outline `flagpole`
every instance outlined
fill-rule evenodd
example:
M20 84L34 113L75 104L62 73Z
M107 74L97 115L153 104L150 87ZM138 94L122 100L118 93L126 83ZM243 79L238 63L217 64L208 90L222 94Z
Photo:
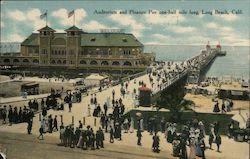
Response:
M74 27L75 25L75 13L74 11L73 23Z
M46 11L46 27L47 25L47 9Z

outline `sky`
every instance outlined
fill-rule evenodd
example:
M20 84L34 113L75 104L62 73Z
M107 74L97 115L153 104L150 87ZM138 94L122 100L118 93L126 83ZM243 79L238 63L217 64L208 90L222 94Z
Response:
M73 16L68 19L68 13L75 9L75 25L87 32L100 32L100 29L124 29L126 33L133 33L144 45L201 45L205 44L209 41L211 45L215 45L220 42L222 45L245 46L249 46L250 8L250 2L247 0L239 0L236 2L232 0L208 1L197 1L193 0L187 1L183 0L179 1L125 1L76 1L71 0L67 1L1 1L1 42L21 42L32 33L45 26L45 19L40 19L40 15L47 10L48 17L47 21L49 26L58 32L62 32L66 29L73 25ZM216 10L223 12L227 10L228 14L215 14ZM102 10L108 12L107 14L99 14ZM207 13L212 13L212 15L208 14L201 14L202 10ZM127 11L127 14L120 14L120 11ZM180 11L187 11L187 14L181 14ZM168 13L169 10L175 14L161 14ZM135 14L138 11L145 14ZM116 12L118 14L109 14L112 13ZM135 12L130 12L131 9Z

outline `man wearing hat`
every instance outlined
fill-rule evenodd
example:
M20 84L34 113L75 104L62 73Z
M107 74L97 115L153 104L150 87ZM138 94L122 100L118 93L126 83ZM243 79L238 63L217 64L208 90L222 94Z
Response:
M2 112L3 122L3 124L6 124L6 120L7 114L6 105L4 105L4 108Z

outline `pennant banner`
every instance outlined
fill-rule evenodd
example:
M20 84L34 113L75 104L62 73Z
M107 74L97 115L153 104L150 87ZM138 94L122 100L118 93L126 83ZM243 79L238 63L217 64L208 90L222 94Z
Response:
M47 12L43 13L45 14L40 15L40 19L42 19L46 17L47 16Z
M73 14L74 16L74 10L72 10L72 11L68 13L68 18L70 18Z

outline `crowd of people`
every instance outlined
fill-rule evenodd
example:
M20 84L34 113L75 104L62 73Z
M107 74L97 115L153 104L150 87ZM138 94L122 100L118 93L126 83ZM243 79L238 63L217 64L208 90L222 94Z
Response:
M27 133L30 134L32 134L31 133L33 122L34 113L32 109L26 107L25 105L23 109L20 106L19 111L17 107L12 108L12 107L10 104L8 110L6 105L4 105L3 108L2 112L3 124L7 124L7 119L10 127L13 124L23 123L27 123Z
M223 113L231 112L232 108L233 110L233 105L234 105L232 100L228 99L229 100L222 100L221 109L220 109L218 101L217 100L214 106L213 111L213 112L218 113L220 112Z

